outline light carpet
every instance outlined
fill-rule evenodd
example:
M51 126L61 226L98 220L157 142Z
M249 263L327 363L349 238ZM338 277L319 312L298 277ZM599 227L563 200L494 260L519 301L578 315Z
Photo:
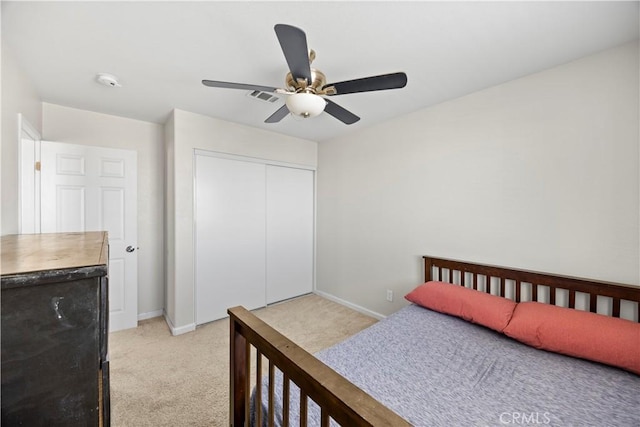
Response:
M138 328L112 333L109 337L111 404L111 426L229 426L229 319L224 319L199 326L196 331L173 337L163 318L156 318L140 322ZM309 352L313 353L337 343L373 324L376 320L344 306L315 295L309 295L254 311L257 316L288 337Z

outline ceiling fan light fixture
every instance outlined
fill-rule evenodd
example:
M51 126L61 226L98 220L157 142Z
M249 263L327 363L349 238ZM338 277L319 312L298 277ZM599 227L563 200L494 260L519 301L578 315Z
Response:
M310 93L295 93L288 97L285 102L288 109L293 115L305 118L309 118L317 116L323 112L326 105L326 101L321 96Z

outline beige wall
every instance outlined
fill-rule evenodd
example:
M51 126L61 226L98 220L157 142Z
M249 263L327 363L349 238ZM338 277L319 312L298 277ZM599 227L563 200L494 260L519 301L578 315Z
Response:
M194 149L200 149L298 164L316 166L317 162L317 143L228 122L175 109L166 126L166 140L168 156L167 161L168 180L173 181L167 184L167 228L170 235L167 236L168 269L167 284L167 317L174 334L186 332L195 328L193 228L193 163Z
M1 108L1 184L1 235L19 233L18 187L19 189L18 170L18 114L22 114L25 119L40 133L42 129L42 120L41 101L33 85L17 63L10 49L2 42L1 65L1 99L2 103Z
M164 130L162 125L66 107L43 102L43 140L133 150L137 151L138 167L138 223L138 313L142 318L160 315L164 307L164 170Z
M317 289L375 313L387 315L404 305L403 295L420 282L423 275L420 256L426 254L634 284L640 282L639 225L639 128L638 46L636 42L491 88L353 133L346 137L318 144ZM386 288L395 291L394 303L385 302Z

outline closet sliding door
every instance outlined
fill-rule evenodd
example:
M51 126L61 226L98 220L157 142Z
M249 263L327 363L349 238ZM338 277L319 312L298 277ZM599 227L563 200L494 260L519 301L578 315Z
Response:
M265 249L266 241L265 218L265 165L261 164L201 155L195 155L195 243L196 323L201 324L227 316L226 309L239 304L250 310L265 306Z
M267 303L269 304L311 292L313 287L314 231L314 172L309 170L267 165L266 174L266 277Z
M245 161L240 158L217 157L203 153L195 155L194 199L195 293L196 325L227 317L226 308L239 305L251 309L312 292L314 260L314 171L305 169L262 163L253 159Z

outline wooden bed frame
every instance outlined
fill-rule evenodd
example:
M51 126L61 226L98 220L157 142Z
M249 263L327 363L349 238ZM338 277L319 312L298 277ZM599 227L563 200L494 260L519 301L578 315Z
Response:
M284 419L287 424L289 409L289 384L291 380L301 389L300 412L303 416L307 413L307 398L311 398L321 409L321 423L323 427L328 426L331 419L344 426L411 426L406 421L242 307L229 308L230 323L230 427L248 426L251 389L251 347L256 349L256 401L261 402L262 366L263 357L268 359L269 386L268 395L268 426L274 425L274 377L276 368L283 372ZM590 311L620 317L622 301L628 301L631 320L640 321L640 287L549 274L424 256L425 281L438 280L465 286L511 299L517 302L530 300L576 308L576 296L584 301ZM260 427L262 420L261 405L256 405L256 424ZM306 426L306 421L301 421L300 426Z

